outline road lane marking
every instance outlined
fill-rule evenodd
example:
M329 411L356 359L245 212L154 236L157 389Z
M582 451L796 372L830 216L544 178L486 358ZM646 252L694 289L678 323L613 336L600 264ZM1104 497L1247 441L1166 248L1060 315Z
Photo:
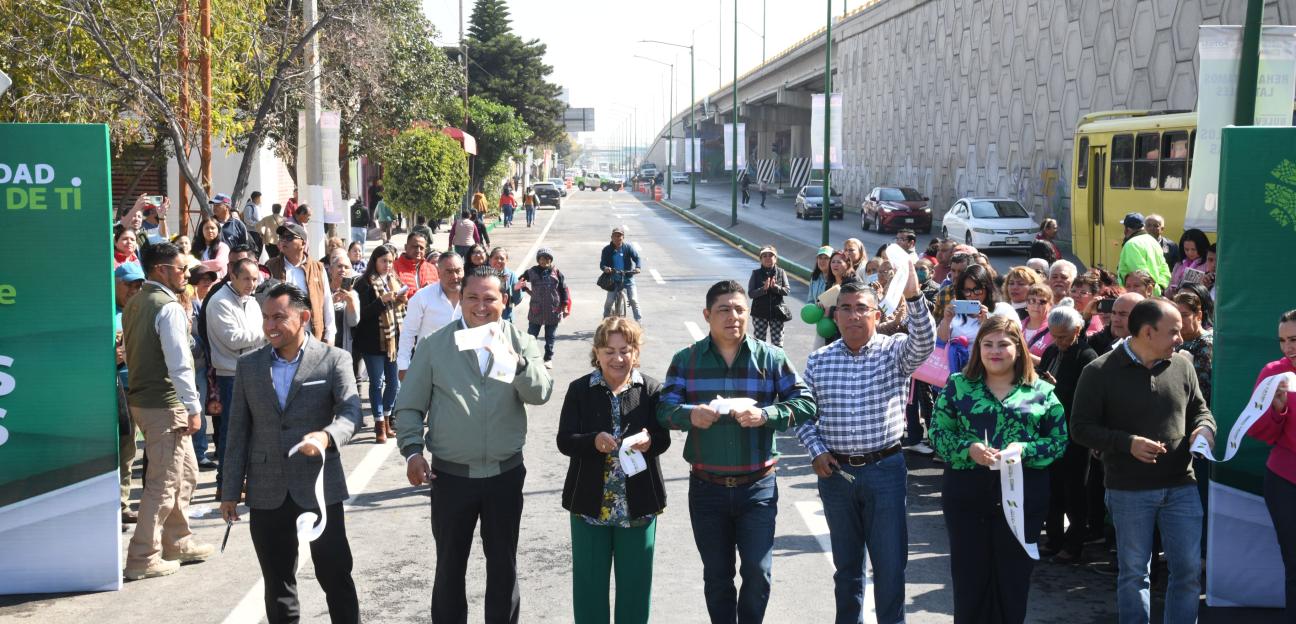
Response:
M351 497L344 501L344 507L365 489L371 480L397 447L395 443L372 446L365 456L347 478L347 489ZM265 619L264 586L264 578L260 578L223 620L223 624L258 624ZM309 542L299 543L297 562L298 573L311 557Z
M685 320L684 325L695 341L703 339L706 335L695 322Z
M821 501L796 501L795 507L826 557L830 565L835 570L832 554L830 534ZM876 608L873 593L873 585L874 581L870 559L866 555L865 564L865 579L863 612L874 616L865 620L876 620Z
M657 284L665 284L665 281L659 272L655 269L650 269L650 273Z

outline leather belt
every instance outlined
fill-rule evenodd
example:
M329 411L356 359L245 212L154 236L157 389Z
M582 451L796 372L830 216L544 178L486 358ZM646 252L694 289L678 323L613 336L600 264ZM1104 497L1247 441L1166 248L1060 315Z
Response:
M902 447L899 443L889 448L879 451L856 455L850 455L835 453L831 455L841 464L845 464L854 467L860 467L872 464L877 463L884 459L900 452Z
M774 473L776 466L773 465L762 470L750 473L735 475L723 475L711 473L699 470L693 470L690 475L703 481L731 488L749 484L764 478Z
M438 472L444 472L453 476L465 478L476 478L471 476L470 465L443 460L434 456L431 467ZM519 466L523 464L523 454L520 452L500 462L499 461L497 474L501 474Z

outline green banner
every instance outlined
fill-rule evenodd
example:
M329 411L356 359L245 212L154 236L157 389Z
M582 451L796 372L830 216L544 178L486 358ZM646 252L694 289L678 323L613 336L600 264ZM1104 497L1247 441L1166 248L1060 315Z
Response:
M64 531L81 533L65 549L45 542L38 561L11 562L30 574L0 582L0 593L13 590L58 591L61 577L67 589L103 587L117 578L117 495L116 482L118 435L115 397L109 132L105 125L0 124L0 285L0 542L18 548L42 524L79 518ZM95 569L71 573L65 568L89 566ZM6 577L6 564L0 561L0 578Z
M1223 130L1220 196L1216 318L1213 378L1213 409L1219 428L1217 449L1250 398L1259 371L1267 363L1283 357L1277 345L1278 319L1282 313L1296 307L1296 300L1286 288L1276 287L1271 273L1260 268L1274 266L1275 255L1296 247L1296 128L1230 127ZM1214 465L1213 479L1223 484L1260 495L1267 445L1247 437L1233 461Z

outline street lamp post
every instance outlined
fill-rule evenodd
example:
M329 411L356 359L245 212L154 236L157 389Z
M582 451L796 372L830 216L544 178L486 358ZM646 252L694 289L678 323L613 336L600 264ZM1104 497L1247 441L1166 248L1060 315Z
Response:
M734 40L732 98L731 162L732 166L731 197L731 227L737 226L738 222L738 121L739 116L738 105L738 89L737 76L738 54L738 0L734 0Z
M825 59L824 133L823 174L823 195L821 213L821 245L828 245L830 233L831 201L830 191L831 165L830 157L831 151L831 137L832 51L832 0L827 0Z
M640 40L640 43L652 43L686 49L690 52L690 132L686 133L685 140L689 142L689 156L690 160L688 168L691 172L690 179L691 192L690 209L697 209L696 189L698 173L693 165L700 160L699 153L700 149L696 149L692 142L696 133L696 122L695 118L696 104L695 88L696 84L694 42L686 45L654 40Z
M675 67L674 63L669 63L641 55L633 55L637 58L659 64L668 66L670 69L671 84L669 89L671 106L667 108L667 148L666 195L669 199L672 194L672 187L673 145L673 113L675 78Z

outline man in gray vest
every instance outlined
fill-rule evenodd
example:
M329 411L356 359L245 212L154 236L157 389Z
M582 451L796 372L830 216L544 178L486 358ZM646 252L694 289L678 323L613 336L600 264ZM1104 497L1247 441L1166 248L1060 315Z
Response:
M145 437L145 451L149 460L140 502L138 524L129 546L124 574L127 581L169 575L178 570L182 562L204 560L214 552L212 545L199 543L189 528L187 509L196 484L197 464L190 436L199 429L202 416L190 347L187 314L175 296L186 284L186 272L177 247L169 242L145 247L141 262L148 280L127 304L122 321L126 361L130 362L127 399L133 420Z

